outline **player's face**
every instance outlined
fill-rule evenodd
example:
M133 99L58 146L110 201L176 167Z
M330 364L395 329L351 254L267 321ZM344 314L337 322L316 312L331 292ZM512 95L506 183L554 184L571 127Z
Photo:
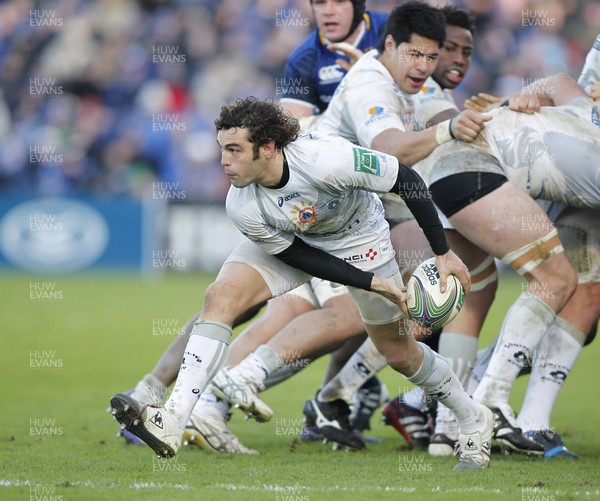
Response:
M352 23L354 13L352 1L348 0L313 0L312 6L317 27L330 42L340 42L344 40L348 34Z
M438 65L433 75L434 79L444 88L453 89L461 83L469 67L473 48L473 38L471 33L467 29L451 25L447 25L446 34L446 39L440 51Z
M385 56L379 59L386 67L401 90L409 94L414 94L420 91L426 79L432 74L435 69L439 55L440 50L437 42L412 33L409 42L404 42L396 46L392 36L388 35L385 45Z
M253 143L250 142L247 137L247 130L244 128L233 128L220 130L217 135L217 141L221 149L221 164L232 185L238 188L242 188L260 180L262 174L264 174L264 167L260 155L258 159L254 159Z

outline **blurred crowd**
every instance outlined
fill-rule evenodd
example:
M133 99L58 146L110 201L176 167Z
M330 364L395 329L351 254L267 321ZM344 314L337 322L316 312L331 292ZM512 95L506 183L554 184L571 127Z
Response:
M221 105L241 96L254 95L261 98L276 98L286 58L313 28L309 0L95 0L52 0L48 1L8 0L0 5L0 192L50 196L85 193L136 198L153 197L221 204L230 185L220 168L213 123ZM596 0L466 0L452 2L472 10L477 16L476 50L470 72L455 94L459 106L470 95L481 90L504 96L541 77L564 70L576 78L586 55L600 29L600 3ZM367 9L388 11L399 2L367 0Z

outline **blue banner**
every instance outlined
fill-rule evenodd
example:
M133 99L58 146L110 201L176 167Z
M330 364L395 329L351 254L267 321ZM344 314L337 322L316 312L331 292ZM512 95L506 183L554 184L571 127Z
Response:
M142 248L145 242L142 204L128 199L113 199L61 197L51 198L32 198L10 196L0 199L0 267L9 266L36 273L69 273L95 267L117 268L128 267L140 268L142 263Z

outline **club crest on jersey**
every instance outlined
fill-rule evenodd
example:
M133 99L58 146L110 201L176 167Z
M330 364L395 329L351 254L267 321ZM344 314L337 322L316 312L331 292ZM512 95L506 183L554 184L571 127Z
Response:
M292 220L295 224L300 226L309 224L317 221L317 217L315 205L311 203L305 203L304 201L300 201L300 205L293 205L294 208L291 212L293 216Z
M369 150L361 148L353 148L354 162L354 171L379 176L381 175L380 169L380 165L378 157L375 153Z

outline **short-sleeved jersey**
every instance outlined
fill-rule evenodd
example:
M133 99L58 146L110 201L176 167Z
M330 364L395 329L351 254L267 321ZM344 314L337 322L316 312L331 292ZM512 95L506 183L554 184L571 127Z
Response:
M412 130L416 131L426 129L427 124L431 122L431 119L440 113L450 110L454 110L458 113L460 111L456 105L450 89L442 89L440 85L430 76L426 81L420 92L412 96L412 100L414 105L413 122L413 126Z
M349 262L366 271L372 270L395 258L389 239L389 225L385 222L382 204L375 194L388 192L395 183L398 173L398 162L395 157L354 145L336 136L320 136L311 134L299 138L285 147L284 152L289 168L289 179L284 187L275 189L253 184L243 188L231 187L227 197L226 206L229 217L243 234L269 254L277 254L288 248L296 235L313 246Z
M543 107L535 114L518 113L507 108L494 109L489 113L492 117L475 141L469 144L458 141L452 141L439 147L425 160L413 166L424 177L428 177L429 170L431 183L448 176L462 172L500 172L524 189L535 199L544 199L579 207L600 207L600 171L597 166L600 155L600 119L590 98L578 98L571 103L556 107ZM484 161L480 154L487 155L490 161Z
M321 132L338 134L352 142L370 148L374 138L383 131L394 128L403 131L407 130L406 123L412 123L413 105L410 96L404 93L396 84L392 76L382 63L377 59L378 52L374 50L366 54L353 66L339 86L328 108L314 127Z
M304 42L289 56L285 71L285 77L277 82L277 93L281 96L280 101L297 101L314 106L320 114L326 109L338 85L347 72L334 62L339 58L348 59L344 54L330 51L327 47L329 43L319 30L314 30ZM353 46L365 52L377 46L384 32L387 14L367 11L364 15L362 30Z

